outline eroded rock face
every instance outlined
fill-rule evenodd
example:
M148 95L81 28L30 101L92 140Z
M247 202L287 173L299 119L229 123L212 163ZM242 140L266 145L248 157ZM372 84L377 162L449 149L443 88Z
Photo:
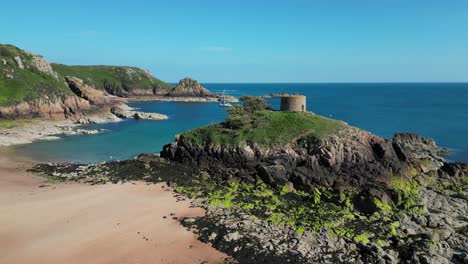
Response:
M51 99L46 98L27 103L25 102L14 106L6 107L0 107L0 119L32 118L42 117L43 118L80 118L84 116L86 111L91 111L92 107L88 101L82 98L75 96L69 96L67 97L59 97Z
M315 143L308 143L300 139L281 149L273 148L267 148L254 144L245 144L233 146L225 146L215 145L199 146L191 142L182 136L172 143L164 146L161 156L173 160L186 163L192 163L216 171L222 171L225 167L238 169L238 177L259 177L264 181L273 185L283 185L287 182L292 182L297 187L308 190L316 184L337 187L344 185L362 186L369 179L383 181L394 173L408 174L413 170L424 170L416 161L423 155L414 147L417 145L424 150L424 157L431 166L441 167L443 160L436 154L442 150L430 141L424 141L419 137L407 136L401 134L392 140L382 138L365 131L352 127L348 127L335 135L327 137ZM403 145L401 138L406 138ZM415 145L410 144L414 141Z
M91 86L84 83L81 79L72 76L64 77L70 88L77 96L86 100L93 105L110 105L118 102L119 100L114 96L110 96L99 90Z
M180 80L178 84L168 95L173 96L192 96L201 97L210 95L210 93L207 89L200 85L197 81L190 78L185 78L181 80Z
M108 112L113 105L121 104L120 100L114 96L110 96L101 91L98 90L91 86L85 84L82 80L75 77L66 77L67 82L74 95L50 96L43 97L30 102L24 102L13 106L5 107L0 107L0 119L33 118L53 118L80 119L84 117L89 113Z
M40 72L43 72L48 74L52 76L56 79L59 79L57 72L54 71L51 66L43 57L30 52L29 53L31 56L32 54L32 65L37 68Z

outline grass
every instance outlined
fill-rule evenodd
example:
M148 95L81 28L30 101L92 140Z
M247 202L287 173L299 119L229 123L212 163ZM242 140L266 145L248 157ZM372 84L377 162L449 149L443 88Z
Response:
M41 72L32 65L32 56L24 51L12 45L0 45L0 106L11 106L23 102L30 102L42 98L46 95L51 99L61 98L70 94L71 92L63 81L55 79L54 77L46 73ZM19 56L25 68L21 70L14 59L15 56ZM7 74L13 76L13 78L7 77ZM3 60L8 64L4 65Z
M287 112L266 110L262 110L254 113L250 122L237 129L226 128L223 124L216 124L192 130L182 134L185 138L199 145L211 144L226 145L232 145L242 143L256 143L260 145L269 147L278 146L283 146L300 137L308 141L313 141L335 133L346 125L342 122L326 118L312 113L304 112Z
M113 90L116 92L130 91L134 89L150 89L157 88L168 91L172 86L148 74L141 69L135 67L115 66L106 66L102 65L92 66L69 66L61 64L51 64L54 70L63 76L74 76L83 80L88 84L92 85L101 90Z
M105 66L68 66L60 64L51 64L53 68L59 75L57 79L47 73L39 71L33 64L33 55L26 52L12 45L4 45L0 44L0 107L12 106L24 102L34 102L39 100L52 101L65 98L73 93L64 80L64 76L74 76L84 80L87 83L95 86L99 89L104 90L104 89L113 94L122 95L129 94L134 89L170 91L172 86L154 77L143 70L135 67ZM19 68L18 64L13 57L20 57L25 69Z
M8 129L16 127L23 127L28 125L32 123L34 121L28 120L0 120L0 129Z

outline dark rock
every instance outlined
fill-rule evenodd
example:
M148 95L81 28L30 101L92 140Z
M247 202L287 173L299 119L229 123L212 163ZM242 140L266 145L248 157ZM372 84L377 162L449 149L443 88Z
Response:
M418 158L428 158L437 165L442 165L444 160L437 155L441 149L436 146L433 140L410 134L396 134L393 140L389 140L378 137L368 132L352 127L348 127L335 136L324 138L313 145L303 145L299 139L297 144L280 148L267 148L254 144L247 143L233 146L218 146L214 145L200 146L181 136L174 142L164 146L160 156L165 158L186 164L193 164L201 167L216 175L226 175L226 168L233 168L243 175L257 177L274 186L283 185L287 182L294 184L295 188L308 191L316 184L331 186L349 185L356 186L366 185L370 180L374 181L380 179L384 181L386 177L398 174L408 175L413 168L418 166Z

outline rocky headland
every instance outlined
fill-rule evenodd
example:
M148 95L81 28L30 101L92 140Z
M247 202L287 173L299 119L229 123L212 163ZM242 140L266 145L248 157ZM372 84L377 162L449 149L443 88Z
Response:
M154 77L149 71L134 67L120 66L71 66L60 64L49 64L42 56L23 50L11 45L0 45L0 119L49 118L76 119L95 114L108 113L111 108L120 105L126 101L148 100L212 102L219 100L219 95L212 93L202 86L195 80L188 78L181 79L177 85L173 86ZM227 100L235 100L233 97Z
M271 111L262 100L249 97L242 106L231 107L226 122L192 130L177 136L176 141L165 146L160 155L141 155L135 159L101 164L39 164L32 170L54 180L84 182L93 184L128 181L166 182L176 191L194 199L194 205L203 207L208 211L205 217L181 219L181 223L189 228L195 228L200 240L211 243L240 263L466 263L468 259L468 195L468 164L447 162L443 157L446 151L436 145L433 140L411 133L396 134L392 139L385 139L340 121L325 118L312 113Z

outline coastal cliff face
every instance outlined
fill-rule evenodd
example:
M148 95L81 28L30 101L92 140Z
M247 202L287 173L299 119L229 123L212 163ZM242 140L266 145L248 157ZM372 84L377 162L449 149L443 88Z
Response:
M106 112L112 106L118 103L115 98L94 88L94 87L84 84L83 80L77 78L72 76L64 76L57 72L52 67L43 57L10 45L0 45L0 119L37 118L61 118L80 119L88 114L95 113Z
M26 51L21 50L16 47L9 45L0 45L0 107L4 107L13 106L22 103L34 102L35 100L50 101L51 103L63 101L72 94L66 84L42 57Z
M158 96L162 96L170 98L178 96L187 97L210 97L210 92L194 80L188 78L184 79L175 87L156 78L148 71L134 67L120 66L69 66L61 64L49 64L43 57L10 45L0 45L0 119L37 118L64 118L79 119L89 114L98 113L110 113L110 109L122 102L119 98L132 98Z

